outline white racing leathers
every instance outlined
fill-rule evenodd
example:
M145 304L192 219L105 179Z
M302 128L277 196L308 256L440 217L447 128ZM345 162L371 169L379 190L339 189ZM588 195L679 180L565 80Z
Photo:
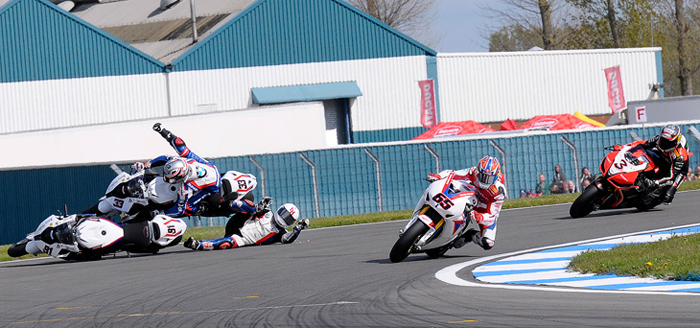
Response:
M475 166L467 169L454 171L446 170L439 173L440 176L444 178L451 172L455 173L454 179L470 181L470 184L477 186L476 190L479 191L478 196L479 201L472 212L474 221L478 223L480 230L472 236L472 241L485 249L489 249L493 247L495 242L497 226L497 222L505 197L504 176L500 174L494 183L488 189L482 189L478 187L477 174L477 170Z
M201 241L199 246L195 249L208 250L233 248L251 245L259 245L270 244L275 242L290 243L296 239L300 231L297 227L290 232L277 226L274 222L274 215L272 211L266 211L264 215L253 216L244 223L240 230L232 235L217 239L205 240Z

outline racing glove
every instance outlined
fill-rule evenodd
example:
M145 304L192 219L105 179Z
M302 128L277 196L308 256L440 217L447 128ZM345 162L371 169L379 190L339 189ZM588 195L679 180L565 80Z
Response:
M132 164L131 169L134 172L138 172L148 168L146 163L138 162L136 162Z
M307 217L306 219L300 219L298 223L294 229L300 231L305 229L309 227L310 221Z
M168 130L164 128L162 128L160 123L155 123L153 126L153 130L157 132L165 139L169 142L170 142L177 137Z

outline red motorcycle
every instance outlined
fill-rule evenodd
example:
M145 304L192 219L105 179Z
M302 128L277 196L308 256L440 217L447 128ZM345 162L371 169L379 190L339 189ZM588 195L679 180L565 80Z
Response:
M602 175L594 180L573 203L570 209L571 218L578 218L583 217L596 210L635 207L644 211L653 208L661 203L661 195L660 190L664 185L658 185L647 177L658 175L659 168L651 158L659 155L655 153L648 152L641 146L642 142L638 141L621 147L617 146L604 158L600 165Z

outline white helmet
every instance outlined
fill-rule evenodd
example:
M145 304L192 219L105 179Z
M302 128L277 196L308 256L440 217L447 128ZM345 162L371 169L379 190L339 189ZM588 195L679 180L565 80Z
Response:
M174 157L167 162L164 167L163 174L163 180L168 183L181 183L185 181L191 170L190 166L189 166L184 158Z
M151 232L150 236L151 242L164 247L172 243L176 239L180 238L185 233L187 226L183 220L179 219L171 218L165 215L156 215L150 222L150 226Z
M295 205L290 203L286 203L279 207L274 214L274 220L277 226L282 228L286 228L292 225L299 218L300 214L299 209Z

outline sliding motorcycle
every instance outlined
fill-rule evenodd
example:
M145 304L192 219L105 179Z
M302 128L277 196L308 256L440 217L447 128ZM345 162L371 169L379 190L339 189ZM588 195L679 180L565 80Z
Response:
M112 168L117 174L107 188L104 196L100 199L98 203L82 212L86 214L95 214L110 217L118 215L122 216L122 221L135 220L148 220L154 211L164 211L174 206L178 196L178 190L175 186L165 182L162 178L162 166L150 168L129 173L122 171L114 164ZM240 200L257 187L257 180L254 175L241 173L236 171L228 171L221 176L221 188L219 193L211 195L200 202L200 210L197 215L206 217L227 216L236 213L229 204L233 201Z
M67 260L99 260L105 255L122 251L133 253L157 253L160 249L176 245L180 242L187 226L183 220L173 218L163 215L159 215L148 221L135 222L118 224L110 220L91 215L75 214L64 216L52 215L42 221L34 232L28 234L26 238L19 242L10 246L7 254L12 257L17 257L29 254L37 255L44 253L56 258Z
M455 240L463 234L471 221L473 221L471 213L478 200L477 191L475 187L463 180L455 180L453 171L446 178L432 182L425 191L418 202L411 219L400 232L399 237L392 248L389 255L391 262L402 262L410 253L425 253L431 258L437 258L445 254L447 250L454 247Z
M641 142L635 142L619 147L607 147L612 151L607 154L599 166L602 174L593 181L572 204L570 208L570 217L575 218L581 218L597 210L635 207L643 211L647 211L661 204L661 191L670 181L659 184L649 177L656 174L659 169L652 158L659 155L652 151L648 152L641 146Z

